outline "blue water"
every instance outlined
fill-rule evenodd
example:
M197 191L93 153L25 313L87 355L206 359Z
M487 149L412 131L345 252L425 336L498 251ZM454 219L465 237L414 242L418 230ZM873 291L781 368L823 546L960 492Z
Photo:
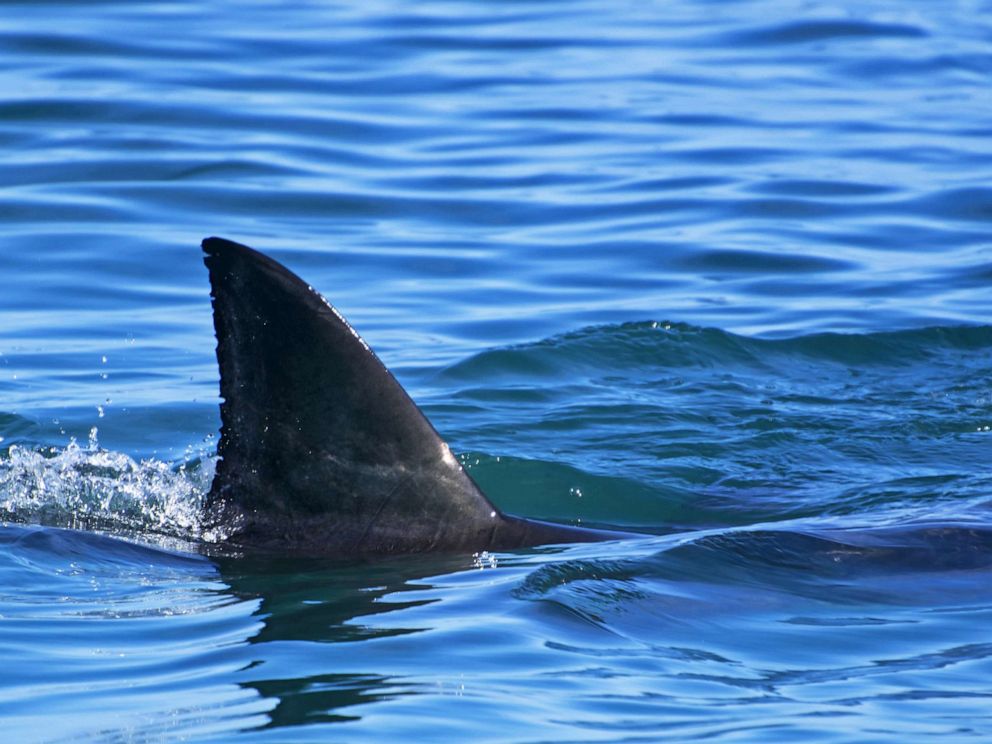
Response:
M992 292L992 3L982 0L818 3L764 0L285 3L3 2L0 17L0 559L0 727L7 741L447 741L528 742L627 741L880 742L986 740L992 737ZM197 506L210 485L219 420L213 328L199 240L213 233L248 243L283 261L325 294L355 325L409 390L495 502L512 513L645 532L645 539L498 554L404 557L359 565L255 556L208 558Z

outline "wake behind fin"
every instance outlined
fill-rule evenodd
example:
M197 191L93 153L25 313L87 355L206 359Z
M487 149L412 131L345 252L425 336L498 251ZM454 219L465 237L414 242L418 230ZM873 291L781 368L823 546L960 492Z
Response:
M220 458L207 503L208 514L228 528L233 543L340 556L439 550L464 551L600 539L612 535L505 516L489 502L403 388L351 326L320 294L276 261L246 246L213 236L202 243L211 284L220 378L222 428L218 451Z

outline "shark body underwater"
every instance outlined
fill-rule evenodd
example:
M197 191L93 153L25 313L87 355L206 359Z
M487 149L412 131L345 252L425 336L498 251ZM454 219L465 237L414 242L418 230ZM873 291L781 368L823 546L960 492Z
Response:
M201 243L210 277L219 369L222 425L215 476L204 506L206 523L223 527L230 546L343 558L433 552L474 552L634 537L627 533L587 529L505 515L488 500L400 384L337 310L303 280L276 261L244 245L214 237Z

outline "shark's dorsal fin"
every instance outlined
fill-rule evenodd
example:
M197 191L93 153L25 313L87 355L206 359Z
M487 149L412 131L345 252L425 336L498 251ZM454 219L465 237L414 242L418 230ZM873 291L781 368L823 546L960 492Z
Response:
M207 504L207 515L237 544L339 556L443 550L466 551L605 539L618 536L503 515L485 497L399 383L343 317L315 290L276 261L248 247L216 237L202 242L211 283L220 377L222 430L218 450L220 458Z
M245 246L218 238L207 238L202 245L210 275L220 375L222 425L217 470L209 502L227 512L225 519L241 523L242 538L254 542L335 543L340 553L403 552L478 545L497 527L502 516L480 491L412 400L364 341L322 296L279 263ZM306 535L288 535L286 531L306 531Z

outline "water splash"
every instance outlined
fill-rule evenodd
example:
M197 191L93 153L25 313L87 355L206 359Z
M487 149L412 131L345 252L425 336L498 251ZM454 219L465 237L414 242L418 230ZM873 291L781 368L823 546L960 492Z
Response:
M116 533L137 533L213 541L219 538L201 522L201 508L212 479L216 458L191 456L179 464L152 459L136 460L125 453L109 451L100 447L94 426L84 447L73 438L63 450L53 447L38 448L10 445L5 457L0 454L0 519L86 529L98 529Z
M473 567L480 570L497 568L499 565L498 557L488 551L473 553Z

